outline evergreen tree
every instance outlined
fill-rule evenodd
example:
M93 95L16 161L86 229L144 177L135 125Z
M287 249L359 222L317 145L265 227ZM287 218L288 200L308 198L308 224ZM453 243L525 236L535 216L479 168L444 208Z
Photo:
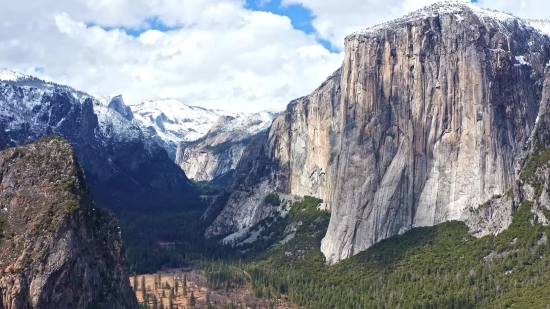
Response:
M186 299L187 297L187 278L185 274L184 276L182 288L183 295Z
M193 292L192 290L188 301L188 306L191 306L189 307L194 308L196 304L196 300Z
M147 294L145 286L145 276L142 276L141 278L141 282L142 298L144 303L147 304Z
M137 292L138 288L138 281L137 276L138 275L134 274L133 279L133 288L134 292Z
M174 296L173 294L173 290L172 290L169 296L169 302L168 309L174 309L174 305L173 300Z
M152 300L152 309L159 309L158 302L158 301L155 295L154 297L153 295Z
M177 280L175 280L175 294L177 297L179 286L179 281Z
M207 309L212 309L213 307L210 300L210 293L207 289L206 296L206 301Z

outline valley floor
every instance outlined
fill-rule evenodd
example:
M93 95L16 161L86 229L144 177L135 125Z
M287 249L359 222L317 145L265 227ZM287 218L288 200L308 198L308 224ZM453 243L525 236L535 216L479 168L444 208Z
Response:
M269 300L255 297L248 288L221 288L215 289L209 288L208 280L201 271L185 268L187 269L170 269L164 270L155 274L149 274L139 275L135 278L131 276L130 281L135 292L140 305L144 306L144 296L142 286L142 280L144 280L145 289L148 300L147 304L149 308L153 308L153 298L156 298L158 304L156 308L161 308L161 304L166 308L170 308L170 297L171 289L174 289L173 304L173 308L178 309L185 309L194 308L198 309L209 308L207 304L207 294L212 308L247 308L262 309L266 308L281 309L293 309L298 307L289 305L279 300ZM195 299L195 306L191 306L189 301L192 293ZM187 282L186 292L184 292L183 287L184 282ZM156 285L160 276L160 286ZM178 288L176 292L176 281L178 281Z

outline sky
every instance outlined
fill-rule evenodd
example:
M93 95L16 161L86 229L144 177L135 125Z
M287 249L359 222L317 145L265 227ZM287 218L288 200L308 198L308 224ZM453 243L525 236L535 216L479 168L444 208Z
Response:
M39 0L0 0L0 68L7 68L73 87L96 96L122 94L127 104L138 104L146 100L174 98L188 105L247 112L269 109L283 109L291 100L309 94L341 65L343 58L344 38L352 32L393 19L437 1L429 0ZM478 0L478 5L504 11L524 18L550 18L550 0Z

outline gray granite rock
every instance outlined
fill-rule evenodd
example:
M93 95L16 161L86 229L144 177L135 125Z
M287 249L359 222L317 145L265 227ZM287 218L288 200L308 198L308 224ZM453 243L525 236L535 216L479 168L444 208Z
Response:
M207 236L229 233L254 224L265 215L257 201L271 191L297 195L312 195L323 199L331 211L331 220L321 248L328 262L335 262L364 250L376 242L418 226L430 226L449 220L467 220L470 209L475 209L496 195L502 195L515 185L520 169L531 149L530 140L539 111L542 95L545 64L550 60L550 38L522 20L506 14L483 10L469 4L453 3L439 3L392 22L352 34L345 40L345 59L342 67L310 95L292 102L284 113L274 121L264 140L247 149L242 156L256 162L242 162L242 171L233 180L232 193L220 215L207 232ZM509 220L510 211L502 214L502 223L480 232L498 232Z

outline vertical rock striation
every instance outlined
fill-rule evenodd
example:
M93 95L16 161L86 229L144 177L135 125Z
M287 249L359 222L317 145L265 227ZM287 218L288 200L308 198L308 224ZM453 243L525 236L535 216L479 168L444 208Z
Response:
M355 33L346 38L345 59L341 68L313 93L290 104L286 112L274 121L262 146L264 162L270 162L269 171L253 172L246 179L255 179L251 196L277 191L298 195L313 195L324 199L331 210L331 220L321 248L329 262L334 262L360 252L378 241L418 226L431 226L448 220L465 219L468 209L475 208L495 195L502 195L514 185L521 167L530 150L529 139L535 126L541 100L545 64L550 60L550 38L522 20L506 14L480 9L471 4L439 3L394 21ZM227 222L225 212L247 214L253 209L246 200L239 200L245 190L234 184L235 191L220 216L207 232L207 236L231 232L249 225L249 221Z
M129 282L120 230L112 214L95 206L90 191L85 182L83 171L77 162L71 147L67 142L53 138L25 146L7 149L0 153L0 309L59 308L138 308L138 304Z
M255 136L268 129L274 118L278 116L281 112L267 111L250 114L238 114L234 116L222 116L213 126L205 136L193 142L180 142L177 150L175 162L183 169L188 177L197 181L210 181L224 178L234 170L241 157L244 150Z

